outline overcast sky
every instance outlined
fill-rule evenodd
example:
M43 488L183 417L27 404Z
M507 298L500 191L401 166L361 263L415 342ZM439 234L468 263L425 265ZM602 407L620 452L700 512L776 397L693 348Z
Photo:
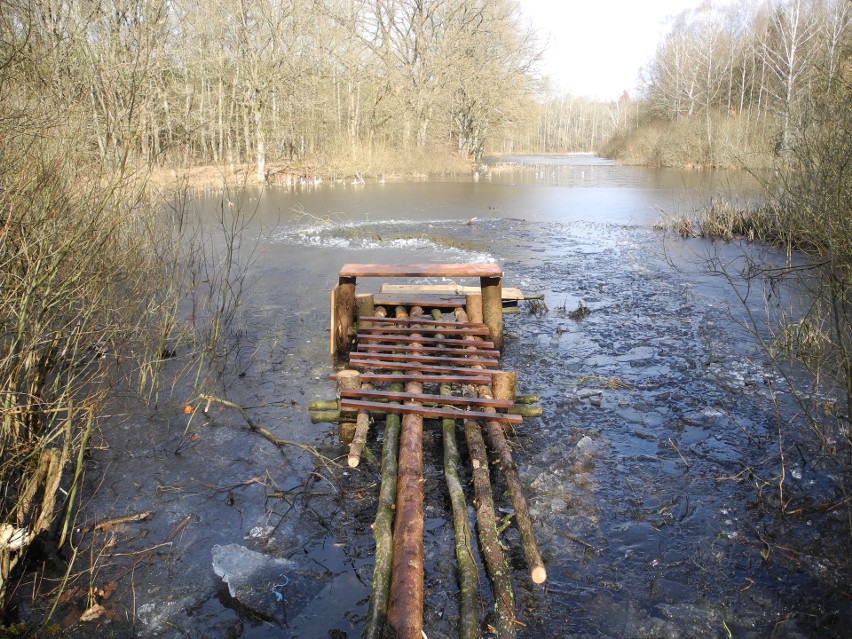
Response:
M543 74L551 76L555 84L562 92L602 99L617 99L625 89L633 93L640 68L648 62L654 53L660 40L668 31L668 18L698 5L701 0L519 0L525 15L536 29L547 49L540 68Z

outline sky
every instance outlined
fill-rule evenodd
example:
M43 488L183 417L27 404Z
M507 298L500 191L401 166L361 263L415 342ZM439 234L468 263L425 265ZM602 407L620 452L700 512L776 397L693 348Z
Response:
M547 47L540 68L542 75L551 76L553 87L564 93L605 100L617 99L625 90L634 95L640 68L650 61L659 43L668 31L670 23L668 19L699 4L702 0L520 0L520 6L526 18L538 32L541 43Z

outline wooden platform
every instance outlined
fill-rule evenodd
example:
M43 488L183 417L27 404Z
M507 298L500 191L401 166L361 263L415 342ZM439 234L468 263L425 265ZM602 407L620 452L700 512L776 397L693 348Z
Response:
M500 370L504 300L526 299L518 289L502 289L502 271L497 264L346 264L339 270L339 281L332 294L332 352L347 369L337 373L337 400L331 403L342 441L349 443L348 466L358 468L373 422L385 421L378 509L373 527L377 545L365 636L391 636L409 639L422 638L424 558L423 537L425 499L423 429L438 427L445 442L444 472L451 496L457 563L466 565L464 590L476 599L477 579L475 559L471 550L468 508L456 468L459 463L455 430L463 432L467 445L480 548L497 603L497 636L514 637L515 625L511 590L499 540L483 435L487 438L507 486L522 547L534 584L547 579L521 484L504 429L524 421L515 398L515 373ZM380 295L354 293L358 278L365 277L479 277L481 286L460 286L454 282L434 285L382 285ZM466 606L467 627L479 627L479 607L473 602Z

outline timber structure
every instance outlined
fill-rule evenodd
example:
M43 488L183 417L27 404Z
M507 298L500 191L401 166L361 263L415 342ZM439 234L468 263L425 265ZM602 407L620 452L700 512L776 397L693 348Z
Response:
M533 583L544 583L546 576L507 435L525 416L539 416L540 409L515 396L516 373L499 369L503 341L503 303L525 298L518 289L502 289L503 272L497 263L480 264L345 264L331 295L331 352L344 367L332 376L337 382L337 400L311 403L314 421L338 421L341 440L349 446L348 466L358 467L372 424L384 420L385 428L381 464L382 477L377 512L373 528L376 545L373 581L365 630L365 638L421 639L423 635L424 575L424 486L422 436L425 420L436 420L442 430L444 453L443 468L451 501L460 594L459 637L471 639L483 634L478 587L479 569L471 548L466 493L473 495L481 560L490 579L495 609L489 621L501 639L514 637L517 625L510 572L498 537L486 441L495 465L502 473L514 507L513 523L517 527ZM479 287L450 284L410 285L384 284L379 294L356 294L358 279L375 277L402 278L479 278ZM456 441L456 429L465 434L472 484L463 488L457 470L461 462Z

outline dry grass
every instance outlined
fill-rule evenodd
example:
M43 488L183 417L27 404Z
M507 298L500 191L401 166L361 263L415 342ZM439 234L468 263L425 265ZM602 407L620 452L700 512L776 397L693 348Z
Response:
M430 149L421 153L401 154L398 149L374 147L370 149L355 148L326 151L323 155L306 161L267 161L266 166L266 185L292 188L298 186L311 186L332 182L346 182L357 183L367 179L378 179L387 181L408 180L436 175L469 173L473 168L470 161L441 148ZM225 166L193 166L185 168L159 167L151 171L150 186L156 192L167 192L187 188L197 191L204 190L223 190L237 186L258 186L255 164L242 163Z

